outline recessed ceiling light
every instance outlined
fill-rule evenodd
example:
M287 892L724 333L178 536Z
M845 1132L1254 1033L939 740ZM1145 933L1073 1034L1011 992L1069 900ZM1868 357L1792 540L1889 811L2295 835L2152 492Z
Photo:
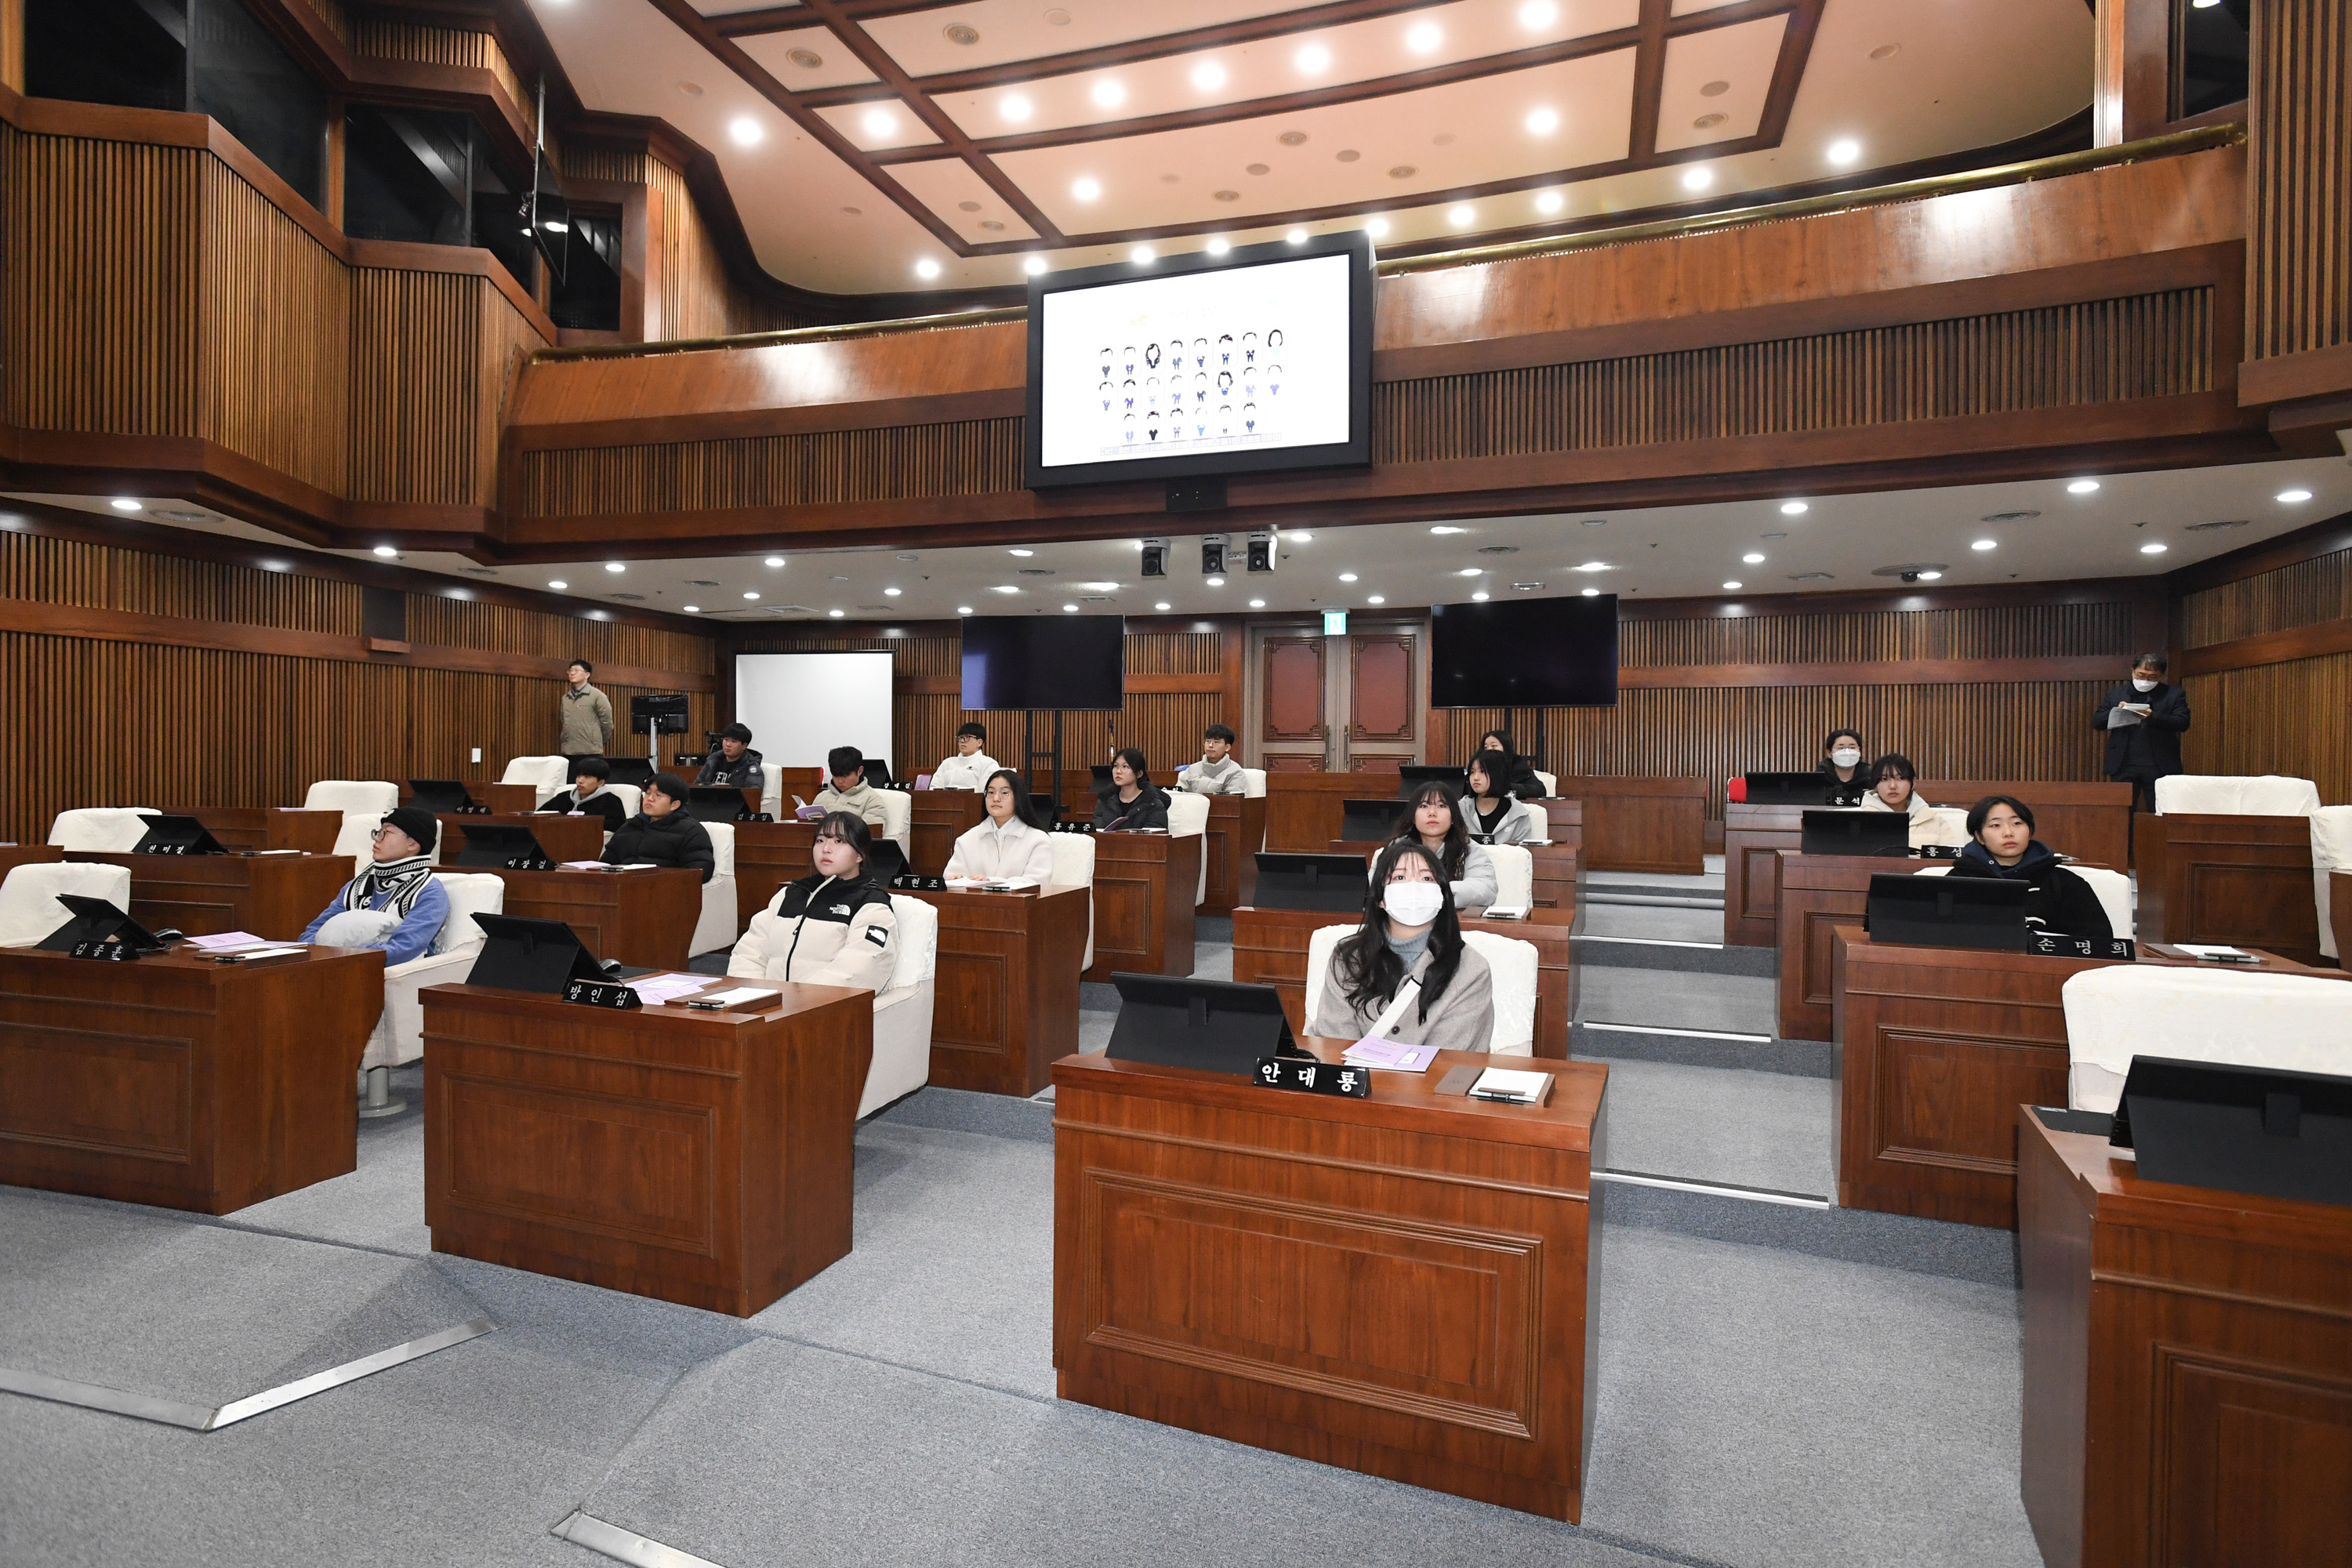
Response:
M1319 74L1329 68L1331 61L1330 51L1323 46L1311 44L1297 50L1294 57L1294 66L1303 73L1311 75Z
M757 591L745 591L741 596L748 601L757 601L761 595Z
M1696 192L1706 190L1713 183L1712 171L1703 167L1695 167L1686 171L1683 176L1682 183L1685 189Z
M1285 535L1290 542L1302 543L1311 542L1314 536L1310 531L1295 531Z
M1601 591L1596 587L1589 586L1581 590L1581 596L1598 596Z
M1826 159L1833 164L1841 166L1852 165L1862 156L1859 142L1852 139L1842 139L1832 143L1826 150Z
M1611 569L1608 563L1598 561L1590 561L1577 565L1574 570L1582 573L1596 573Z
M973 614L975 610L971 606L964 606L959 605L956 612L961 616L968 616Z
M700 613L698 605L689 604L680 606L685 613L697 614Z
M379 545L373 548L373 553L377 557L388 559L396 557L398 552L394 547L388 545Z
M1225 579L1222 576L1212 576L1205 579L1206 585L1213 587L1220 587L1224 585Z
M623 574L626 569L625 563L618 562L607 562L604 567L610 574Z
M1730 580L1723 583L1722 587L1728 591L1736 591L1740 589L1743 585L1739 580Z
M1005 595L1013 595L1019 593L1020 589L1015 585L993 585L992 591Z
M2160 554L2166 552L2168 547L2164 542L2149 542L2139 547L2141 553L2148 555Z
M1265 607L1265 601L1262 599L1253 599L1248 602L1251 608L1255 609L1262 609Z
M1490 596L1487 592L1483 590L1475 592L1471 596L1473 602L1486 602Z
M1759 564L1764 563L1767 558L1762 552L1751 552L1741 556L1743 563L1748 564Z
M1033 105L1027 98L1018 94L1008 96L1000 101L1000 113L1005 120L1015 122L1025 122L1033 114Z
M2096 492L2101 488L2099 482L2092 479L2078 479L2069 483L2066 488L2069 494L2084 495Z
M1024 550L1017 544L1004 552L1009 555L1018 555L1022 560L1025 561L1038 552L1033 550Z
M1204 61L1195 67L1192 74L1192 84L1203 91L1213 90L1223 86L1227 79L1225 71L1222 65L1214 61Z
M1482 574L1483 569L1473 566L1460 569L1457 574L1467 577L1475 577Z
M914 271L918 277L926 280L936 279L940 274L941 269L939 262L932 258L925 258L918 260L914 266Z
M1556 215L1563 209L1565 203L1562 194L1556 191L1545 191L1537 196L1535 202L1536 208L1540 213L1547 216Z
M1559 114L1548 106L1532 110L1526 118L1525 125L1529 133L1537 135L1549 135L1559 128Z
M1367 221L1365 227L1367 233L1375 238L1383 237L1390 232L1390 225L1385 218L1376 216Z
M883 589L885 596L896 597L900 595L902 591L898 587L892 586Z
M1213 237L1207 241L1204 247L1207 253L1212 256L1221 257L1228 253L1231 247L1230 241L1221 237Z
M1998 542L1991 539L1979 539L1972 542L1971 549L1978 552L1989 552L1997 548Z
M128 512L135 512L142 510L142 502L130 498L116 498L110 503L114 510Z
M1091 202L1098 198L1101 194L1101 186L1098 181L1091 177L1083 177L1073 183L1072 195L1080 201Z
M837 608L827 611L829 618L843 618L845 615L845 611Z
M1032 255L1024 261L1024 270L1026 275L1034 277L1043 275L1047 269L1047 262L1044 257Z
M1429 531L1433 536L1448 536L1465 533L1468 531L1462 526L1439 524L1432 526Z
M782 568L786 563L785 559L780 556L771 556L764 559L763 564L771 568Z
M1154 606L1157 611L1163 612L1169 611L1171 607L1170 602L1157 602Z
M1287 242L1293 245L1304 244L1309 237L1307 231L1303 228L1294 228L1286 232L1285 237Z
M1447 220L1456 227L1466 227L1475 220L1475 210L1466 204L1455 205L1448 210Z
M1553 24L1558 18L1558 8L1552 0L1528 0L1517 11L1517 19L1521 26L1531 30L1546 27Z
M548 584L548 587L552 590L561 591L565 590L569 584L563 580L551 580Z
M756 120L749 116L738 116L730 124L730 136L739 146L749 147L758 144L763 138L763 130Z
M1780 504L1780 510L1782 515L1792 516L1804 515L1809 510L1809 504L1801 500L1789 500Z
M1433 52L1443 41L1442 30L1434 24L1423 22L1410 28L1405 37L1406 47L1414 52L1423 54Z
M1358 581L1358 574L1353 573L1343 573L1339 575L1339 580L1343 583L1353 583Z
M1066 604L1062 607L1066 613L1077 613L1079 606L1075 604Z
M895 117L886 110L875 110L867 112L863 118L862 127L869 137L887 137L894 133L897 128Z
M1139 245L1132 248L1129 255L1130 261L1137 265L1145 265L1156 259L1156 252L1149 246Z
M1097 82L1092 89L1091 96L1096 104L1104 108L1114 108L1122 103L1126 96L1123 87L1118 80L1107 79Z
M2275 498L2277 501L2285 504L2297 504L2310 500L2313 497L2313 492L2307 489L2295 488L2280 492Z
M1367 603L1373 605L1380 605L1384 604L1384 596L1377 595L1368 595Z

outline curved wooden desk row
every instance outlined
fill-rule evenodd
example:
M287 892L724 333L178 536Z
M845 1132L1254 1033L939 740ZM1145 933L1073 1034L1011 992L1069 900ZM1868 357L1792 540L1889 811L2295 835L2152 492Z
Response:
M1712 788L1705 779L1562 775L1555 796L1538 803L1546 811L1551 839L1584 851L1591 869L1697 875L1705 870L1705 823ZM1269 775L1265 848L1293 852L1318 852L1342 834L1345 799L1382 797L1397 794L1396 777L1387 773L1275 773Z

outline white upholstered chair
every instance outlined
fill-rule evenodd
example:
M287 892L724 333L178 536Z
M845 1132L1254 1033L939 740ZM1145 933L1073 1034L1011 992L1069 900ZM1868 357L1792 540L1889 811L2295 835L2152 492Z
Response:
M737 881L735 868L736 828L732 823L702 823L713 847L715 873L703 886L700 912L689 948L689 957L731 949L740 934L738 926Z
M938 928L938 910L923 900L895 895L890 898L900 943L887 986L876 995L873 1056L856 1114L862 1118L927 1084L933 1019Z
M373 862L372 835L383 816L398 806L398 786L389 782L380 781L322 780L310 784L304 802L304 809L341 811L344 816L332 853L353 857L355 868L362 870Z
M2136 908L2134 885L2126 874L2106 868L2070 865L2066 868L2087 883L2098 898L2115 937L2128 939L2136 937ZM1949 875L1951 864L1944 863L1926 867L1913 874L1926 876Z
M780 820L783 817L781 803L783 794L781 779L781 769L773 762L764 762L763 766L763 782L761 798L761 811Z
M2061 991L2070 1053L2069 1106L2109 1113L2116 1109L2135 1055L2252 1066L2340 1076L2352 1073L2352 982L2331 978L2174 966L2116 964L2084 971L2068 978Z
M606 790L617 797L623 808L624 822L640 814L643 808L643 791L641 786L624 783L607 782Z
M384 970L384 1005L362 1058L362 1116L385 1116L405 1108L389 1098L390 1068L418 1059L423 1055L421 990L429 985L463 983L487 940L473 916L502 913L505 884L495 873L435 872L435 876L450 900L450 915L425 955Z
M2158 779L2153 789L2158 815L2308 816L2321 807L2317 786L2310 780L2275 775L2203 775L2178 774Z
M1493 992L1493 1028L1487 1049L1496 1054L1532 1055L1538 963L1538 950L1532 943L1484 931L1465 931L1465 940L1490 966ZM1311 1024L1325 987L1337 943L1358 927L1350 923L1319 927L1310 935L1303 1016Z
M531 784L537 791L537 805L542 805L569 786L569 760L560 754L511 757L499 782L509 784Z
M1487 845L1486 850L1496 870L1497 884L1496 905L1525 908L1532 904L1533 858L1530 850L1518 845Z
M2352 871L2352 805L2322 807L2311 815L2312 850L2320 947L2323 953L2344 963L2332 931L2331 871Z
M1544 786L1547 796L1558 795L1558 780L1556 775L1534 769L1535 775Z
M1243 772L1244 782L1244 797L1264 797L1267 792L1267 770L1244 768Z
M1211 803L1210 796L1180 791L1170 791L1168 812L1169 834L1171 839L1191 837L1204 837ZM1206 848L1203 841L1197 879L1195 904L1196 909L1205 899Z
M157 814L154 808L136 807L129 808L80 808L58 813L46 842L68 851L126 853L134 848L146 831L144 818Z
M883 809L884 818L877 836L890 838L898 844L903 857L911 862L911 795L896 788L877 791Z
M1047 835L1053 857L1052 886L1080 886L1088 889L1087 934L1080 968L1082 972L1092 965L1094 952L1094 919L1091 892L1096 870L1096 846L1090 834L1053 832Z
M131 875L127 867L85 862L30 862L13 868L0 882L0 948L28 948L47 938L75 917L58 900L59 894L102 899L127 913L131 903Z

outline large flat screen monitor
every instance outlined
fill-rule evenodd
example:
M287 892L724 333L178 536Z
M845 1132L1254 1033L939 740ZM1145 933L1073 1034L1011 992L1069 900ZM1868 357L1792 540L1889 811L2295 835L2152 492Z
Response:
M974 616L961 618L961 703L966 710L1118 709L1124 702L1124 629L1121 616Z
M1432 606L1432 706L1443 708L1608 707L1617 702L1617 598L1612 594L1595 596L1445 605Z
M1127 263L1038 277L1028 285L1027 488L1369 463L1373 255L1368 237L1351 232L1134 264Z

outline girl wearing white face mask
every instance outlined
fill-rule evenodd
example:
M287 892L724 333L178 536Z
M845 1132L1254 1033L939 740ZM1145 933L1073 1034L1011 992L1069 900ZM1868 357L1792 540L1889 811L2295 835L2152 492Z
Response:
M1488 1050L1493 1029L1492 978L1487 964L1465 942L1437 855L1415 839L1400 839L1385 847L1376 862L1360 929L1339 942L1307 1030L1310 1035L1352 1041L1375 1033L1384 1040L1474 1051Z
M1818 770L1825 787L1824 805L1847 805L1856 804L1871 786L1864 763L1864 753L1858 731L1843 728L1832 731L1823 743L1824 757Z

